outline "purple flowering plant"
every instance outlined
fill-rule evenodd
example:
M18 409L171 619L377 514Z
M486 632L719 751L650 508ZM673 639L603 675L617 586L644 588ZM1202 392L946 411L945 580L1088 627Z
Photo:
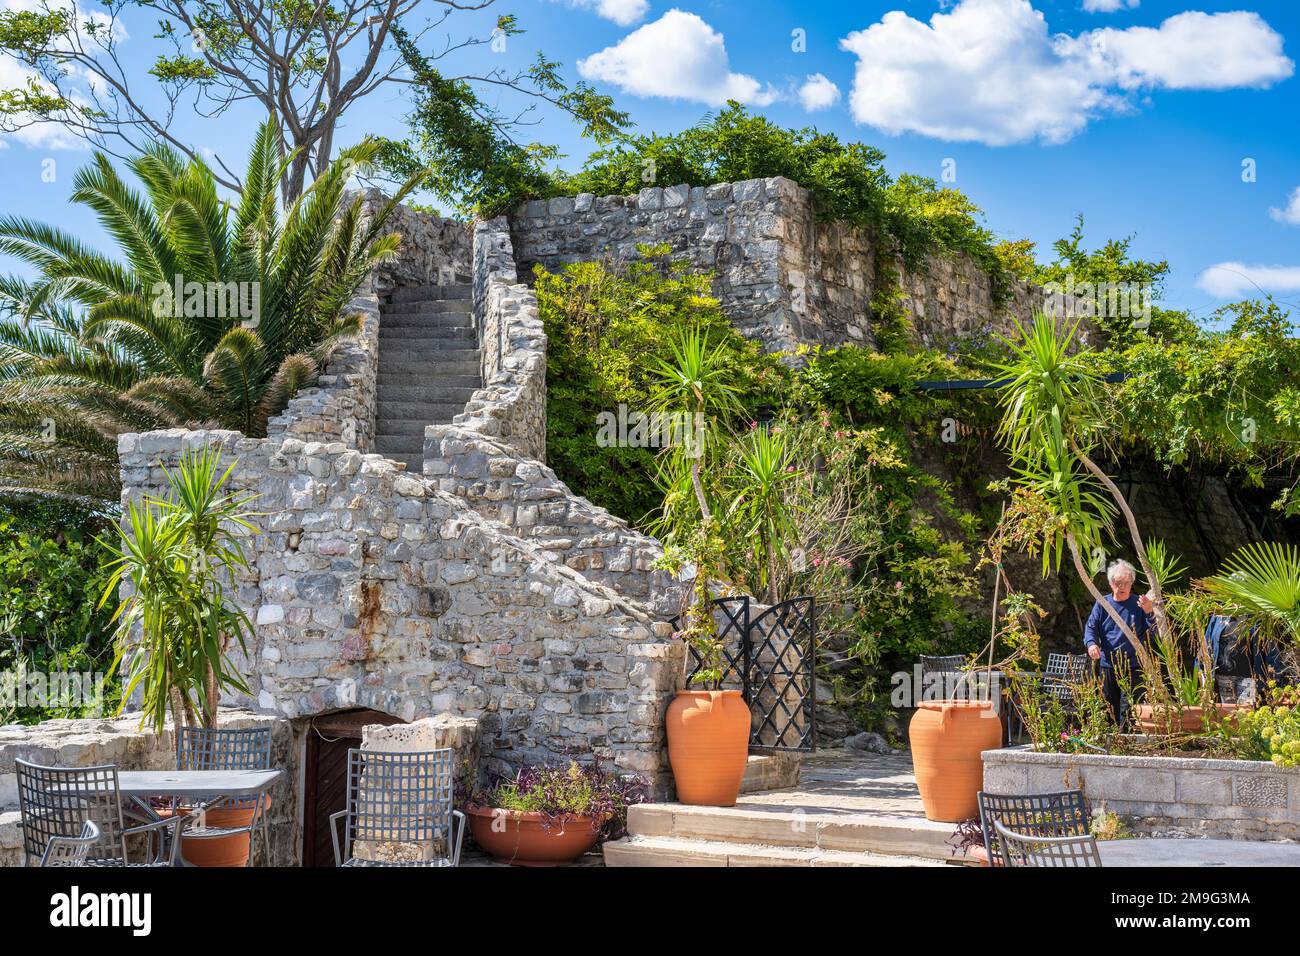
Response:
M593 756L587 763L572 758L567 764L526 764L512 777L498 777L486 788L476 789L466 801L469 807L540 813L546 830L559 829L576 817L590 817L592 829L600 831L602 840L616 839L626 833L627 806L645 801L649 795L645 783L635 776L619 775L607 769Z

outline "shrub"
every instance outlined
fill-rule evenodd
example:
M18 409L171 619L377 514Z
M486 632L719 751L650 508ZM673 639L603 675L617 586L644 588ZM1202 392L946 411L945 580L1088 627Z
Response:
M645 785L635 777L618 775L606 769L594 758L586 764L572 761L565 765L530 764L521 767L513 778L500 778L483 790L475 792L467 801L470 806L542 814L545 828L561 827L574 816L589 816L593 827L601 831L603 839L617 839L626 831L627 806L645 801L648 795Z

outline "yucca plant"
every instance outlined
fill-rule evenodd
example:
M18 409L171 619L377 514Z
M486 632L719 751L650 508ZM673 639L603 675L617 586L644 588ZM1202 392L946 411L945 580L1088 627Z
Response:
M246 508L252 497L226 491L235 463L220 471L220 453L210 448L186 453L174 470L165 470L170 489L166 498L150 497L126 505L123 525L116 528L121 548L99 604L116 599L121 583L128 582L130 593L119 602L115 614L117 650L113 669L123 668L123 705L140 689L144 723L161 733L170 712L176 725L214 727L221 690L249 692L242 677L230 664L229 651L236 645L246 652L252 623L234 600L238 573L250 567L239 535L258 533Z
M794 464L784 433L765 425L753 429L738 442L734 453L735 459L728 476L732 500L727 516L735 531L732 540L750 541L760 591L765 591L768 604L777 604L778 563L788 555L787 543L797 536L791 502L792 484L802 476Z
M15 217L0 218L0 249L36 267L36 280L0 280L0 489L27 488L117 498L116 436L122 432L174 426L217 425L258 437L297 390L312 380L337 341L358 331L360 318L345 309L370 268L395 256L400 238L382 233L396 206L421 180L416 175L366 223L361 218L362 196L343 202L349 176L376 158L379 145L369 140L343 152L287 210L279 207L278 186L290 156L281 157L275 126L268 122L256 133L242 192L234 204L221 198L213 172L200 160L185 161L167 145L158 143L126 163L144 191L129 186L105 155L97 153L74 181L73 200L89 207L120 248L120 257L105 256L54 227Z

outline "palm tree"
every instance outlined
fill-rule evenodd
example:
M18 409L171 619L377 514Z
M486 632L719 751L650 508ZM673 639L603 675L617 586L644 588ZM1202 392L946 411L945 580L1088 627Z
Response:
M1278 543L1254 543L1244 547L1230 557L1219 574L1204 580L1202 584L1211 595L1225 602L1234 616L1244 618L1250 630L1262 638L1279 639L1292 646L1300 645L1300 548Z
M288 158L279 158L275 127L268 121L255 135L243 191L234 205L220 198L215 177L201 160L184 161L172 148L159 143L127 163L144 192L131 188L100 152L74 180L73 200L89 206L120 248L121 259L102 255L57 228L16 217L0 218L0 249L36 267L37 279L0 278L0 490L32 489L116 499L117 495L116 436L124 432L176 426L213 425L258 437L298 389L312 380L337 342L359 330L360 317L345 310L370 268L395 256L400 237L380 234L398 204L424 177L415 176L367 222L362 221L362 196L343 202L350 173L376 159L379 146L369 139L341 155L287 210L279 207L278 184Z
M758 586L765 592L767 603L775 605L779 599L777 589L779 561L788 553L788 542L797 536L791 499L792 484L803 476L795 465L784 432L764 425L753 429L737 443L734 466L728 478L733 497L727 518L735 524L736 540L750 541Z

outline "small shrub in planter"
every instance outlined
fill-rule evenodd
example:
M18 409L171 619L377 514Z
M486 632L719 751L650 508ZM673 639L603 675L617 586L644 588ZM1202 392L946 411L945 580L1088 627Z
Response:
M476 791L466 800L465 810L475 842L497 860L522 865L555 865L576 860L600 841L621 837L626 830L627 807L647 799L646 785L638 778L618 775L605 769L594 757L588 764L574 760L566 765L524 765L513 778L501 778L485 789Z

